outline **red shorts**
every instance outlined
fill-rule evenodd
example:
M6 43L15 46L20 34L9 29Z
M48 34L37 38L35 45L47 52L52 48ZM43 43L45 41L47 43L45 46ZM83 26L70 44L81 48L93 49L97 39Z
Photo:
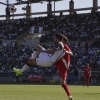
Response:
M90 75L84 75L84 78L89 80L90 79Z
M64 79L65 81L66 79L68 70L64 65L60 64L55 66L57 67L57 70L58 68L60 78Z

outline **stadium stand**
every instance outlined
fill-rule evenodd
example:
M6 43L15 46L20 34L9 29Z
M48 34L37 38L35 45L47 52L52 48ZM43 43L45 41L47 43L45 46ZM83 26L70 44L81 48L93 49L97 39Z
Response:
M19 19L15 20L11 20L7 21L9 20L5 21L0 21L0 39L6 39L4 40L8 39L10 40L14 39L20 35L27 31L27 28L28 30L30 26L29 26L31 21L26 19Z
M63 34L66 35L68 35L66 36L70 39L68 40L75 41L79 40L82 41L86 41L91 39L94 40L95 35L99 35L100 31L100 12L96 12L98 13L93 14L95 13L83 14L71 15L60 17L52 17L48 19L47 18L48 22L46 22L45 21L44 19L44 24L45 22L46 24L44 25L46 25L46 29L49 30L49 34L46 34L42 36L41 41L42 42L46 42L51 41L54 34L58 32Z
M0 22L0 38L3 39L14 39L22 34L24 34L24 32L30 29L30 33L42 33L44 30L44 33L40 39L40 43L43 43L43 46L46 48L51 48L53 47L52 43L51 45L46 44L49 42L52 42L53 36L54 38L55 33L61 33L65 35L69 38L69 44L68 44L72 50L74 55L71 59L70 71L71 70L72 70L76 67L78 67L79 71L82 71L83 68L85 63L89 62L91 67L93 71L100 71L100 27L100 12L96 12L98 13L80 14L64 16L60 17L61 16L57 16L43 17L35 18L27 20L28 19L22 19L10 21L6 21ZM32 54L32 49L28 49L30 48L24 43L23 42L20 48L18 48L17 43L13 42L12 41L10 47L8 46L6 42L5 42L3 46L0 49L0 60L1 64L0 71L0 76L4 75L5 76L9 76L13 75L12 69L14 66L18 68L19 67L20 69L27 59L29 59L31 52ZM54 66L47 68L46 68L39 66L34 66L26 72L29 74L40 75L41 75L45 77L46 76L50 77L51 76L57 71L55 67ZM92 76L92 81L96 80L99 81L100 81L100 75L94 75L96 76ZM74 80L74 76L71 74L69 74L71 78L69 79Z
M66 35L69 39L70 40L75 40L73 41L80 40L84 41L91 39L92 39L96 36L94 35L99 35L100 28L99 23L100 25L100 12L96 12L98 13L81 14L71 15L59 17L61 16L57 16L43 17L42 17L30 19L22 19L6 21L0 21L0 38L3 39L14 39L25 32L25 31L30 29L30 33L38 33L44 31L49 31L49 34L45 34L43 37L42 35L41 42L47 42L43 40L45 40L45 37L47 41L51 41L52 39L52 35L57 32L60 32Z

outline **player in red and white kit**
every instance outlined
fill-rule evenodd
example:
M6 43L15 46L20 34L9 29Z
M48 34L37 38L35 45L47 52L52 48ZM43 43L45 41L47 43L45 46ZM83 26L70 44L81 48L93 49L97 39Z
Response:
M73 54L69 47L67 47L69 46L65 44L68 42L68 38L65 36L63 36L63 41L62 41L64 45L64 48L66 52L64 56L55 63L55 65L57 68L59 72L60 79L60 83L61 85L64 89L67 94L67 95L69 99L69 100L73 100L72 96L70 92L67 84L66 85L66 81L67 73L69 68L70 62L70 56L74 55Z
M87 86L89 86L91 74L91 69L89 63L87 63L83 70L84 81L84 85L83 86L87 83Z

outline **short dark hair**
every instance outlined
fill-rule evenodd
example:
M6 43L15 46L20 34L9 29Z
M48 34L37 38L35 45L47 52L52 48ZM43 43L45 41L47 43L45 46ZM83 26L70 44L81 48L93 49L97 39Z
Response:
M68 43L68 38L65 36L63 36L63 41L66 43Z
M57 37L61 42L63 38L63 35L61 34L56 34L55 37Z

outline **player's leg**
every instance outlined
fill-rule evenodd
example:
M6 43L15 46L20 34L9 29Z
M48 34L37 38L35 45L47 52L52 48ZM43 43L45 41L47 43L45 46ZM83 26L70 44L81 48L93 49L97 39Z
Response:
M84 78L84 82L83 86L85 86L87 82L87 80L88 79Z
M90 83L88 78L87 83L87 87L89 87L89 83Z
M29 60L28 60L26 64L22 67L22 69L13 68L13 70L16 74L20 75L21 74L30 68L30 66L35 65L36 65L36 59L31 59Z
M40 53L40 55L38 51L37 53L37 49L44 49L42 46L38 45L37 44L32 54L32 56L30 60L28 60L28 62L23 66L21 70L19 69L13 68L13 71L19 75L23 73L25 71L29 69L31 65L36 65L36 59L35 59L39 54L42 58L44 54Z
M67 85L65 80L61 78L60 79L60 83L63 88L67 94L69 100L73 100L72 96L68 87L68 85Z
M89 87L90 81L90 76L88 76L87 81L87 87Z
M60 66L59 65L58 71L59 69L60 80L60 84L63 88L67 94L69 100L73 100L72 96L69 89L67 84L66 81L67 73L67 69Z
M85 74L84 81L84 85L82 86L87 85L87 88L89 86L90 82L90 76L86 75Z
M36 51L34 53L33 51L32 58L32 59L37 57L38 58L48 58L48 54L44 52L39 53L38 51L37 53L37 50L47 50L45 48L40 45L37 45L35 49ZM49 53L49 55L50 55L50 54Z
M37 52L38 48L40 50L41 49L45 50L42 46L38 45L36 45L36 46L32 54L31 60L32 59L37 58L38 55L42 54L42 53ZM43 56L44 55L42 55L42 56Z
M63 87L67 94L67 96L71 96L71 94L69 90L67 83L66 85L66 80L65 80L61 78L60 79L60 85Z
M22 68L20 72L21 72L21 74L25 71L29 69L31 67L28 65L32 65L32 61L33 63L33 65L37 63L34 62L36 62L35 58L37 57L39 53L37 52L37 48L39 48L39 45L37 45L34 50L32 54L31 59L26 63L28 64L25 64Z
M13 68L13 70L16 74L20 75L21 74L29 68L30 68L30 66L34 65L38 65L46 67L52 66L52 63L50 59L49 58L48 54L45 54L45 56L40 58L32 59L28 60L26 64L21 68L23 69L19 69Z
M88 76L84 75L84 81L83 86L85 86L87 82L87 77Z

